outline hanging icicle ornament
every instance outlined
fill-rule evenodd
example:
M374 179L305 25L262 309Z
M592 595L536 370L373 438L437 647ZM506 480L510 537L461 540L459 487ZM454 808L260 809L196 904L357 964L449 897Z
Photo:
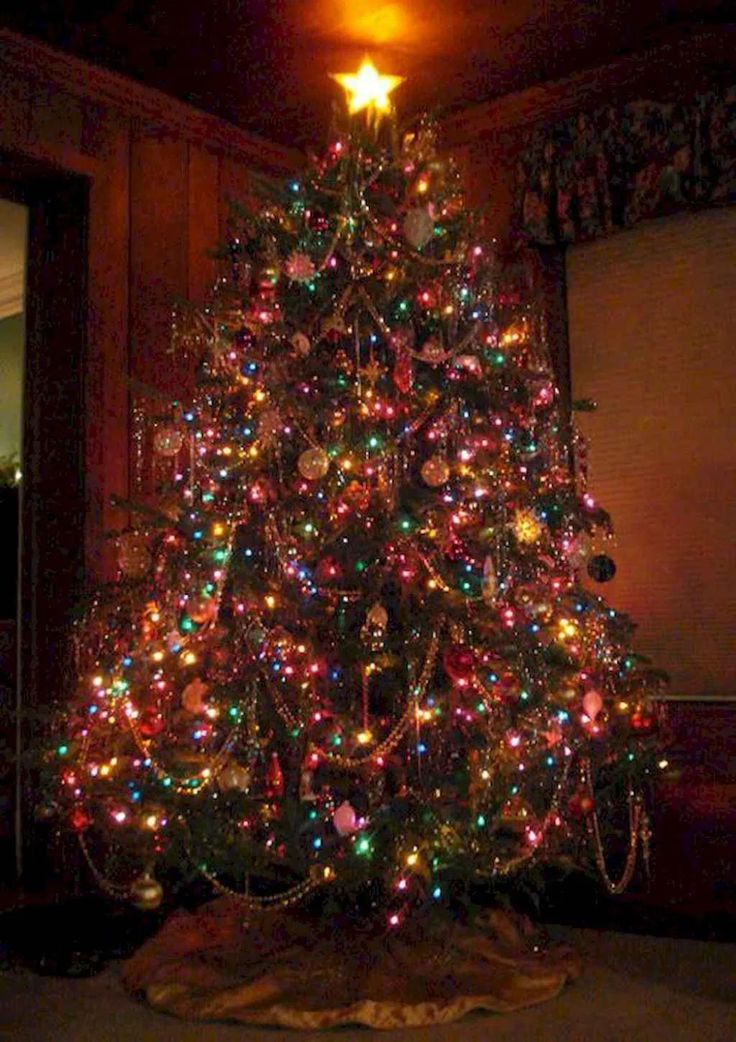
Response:
M493 558L488 554L484 560L483 569L483 574L481 588L481 595L484 602L487 606L492 607L496 604L498 589L498 582L495 568Z

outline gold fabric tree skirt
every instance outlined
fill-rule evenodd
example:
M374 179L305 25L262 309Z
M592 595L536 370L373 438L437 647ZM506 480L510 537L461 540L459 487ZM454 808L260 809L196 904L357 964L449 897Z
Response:
M505 1013L554 998L580 972L579 959L569 948L554 946L541 949L528 922L497 910L487 912L471 926L437 921L415 913L398 930L343 923L336 918L314 919L299 911L259 914L246 920L243 907L230 898L219 898L193 913L179 911L127 963L124 970L125 986L157 1010L191 1020L219 1020L304 1029L322 1029L355 1023L379 1029L449 1023L476 1009Z

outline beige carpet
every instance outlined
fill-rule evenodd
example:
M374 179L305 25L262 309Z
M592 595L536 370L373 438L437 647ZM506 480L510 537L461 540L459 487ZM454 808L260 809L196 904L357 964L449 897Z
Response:
M159 1015L130 1000L121 988L116 967L86 981L45 978L23 973L0 975L0 1038L5 1042L252 1042L366 1042L371 1036L378 1042L736 1042L736 945L571 930L556 930L555 935L578 945L587 961L583 976L555 1001L516 1013L476 1017L445 1027L376 1032L350 1028L327 1033L280 1031L223 1024L205 1025L184 1023Z

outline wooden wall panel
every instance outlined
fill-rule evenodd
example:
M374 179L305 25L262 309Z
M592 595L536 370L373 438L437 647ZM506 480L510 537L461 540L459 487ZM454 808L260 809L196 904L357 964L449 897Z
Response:
M25 146L28 140L31 108L31 88L26 78L18 76L14 69L3 67L0 63L0 146L10 151Z
M84 101L64 91L59 91L50 85L46 84L36 89L32 98L30 122L30 135L32 139L43 144L46 148L57 150L62 153L71 150L81 151L84 122Z
M219 240L219 163L218 156L202 147L190 144L188 158L188 300L200 305L204 302L213 284L215 276L215 262L212 253Z
M129 389L126 375L128 368L128 322L129 300L127 272L129 260L130 224L130 123L117 112L90 105L85 114L85 145L101 162L101 173L91 184L88 240L89 250L88 293L89 300L86 398L87 526L85 545L88 575L96 579L113 573L112 548L103 533L125 526L128 515L112 506L112 496L127 497L129 489Z
M230 203L234 202L246 206L253 201L253 190L249 170L229 156L223 155L220 160L219 175L220 235L221 240L227 239L232 223L232 209Z
M172 305L187 296L189 247L188 236L188 149L186 141L144 128L134 130L131 143L130 195L131 229L130 272L130 370L132 376L174 395L179 391L169 352Z

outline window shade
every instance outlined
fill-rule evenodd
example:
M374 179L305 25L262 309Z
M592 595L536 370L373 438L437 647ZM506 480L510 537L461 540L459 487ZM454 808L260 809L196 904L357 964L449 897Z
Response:
M608 239L570 247L567 257L568 305L573 397L595 399L598 411L578 416L579 426L589 442L589 490L612 515L617 534L612 553L619 569L613 581L596 589L638 622L636 648L670 673L672 696L736 698L736 547L736 438L736 208L681 215L644 223Z

